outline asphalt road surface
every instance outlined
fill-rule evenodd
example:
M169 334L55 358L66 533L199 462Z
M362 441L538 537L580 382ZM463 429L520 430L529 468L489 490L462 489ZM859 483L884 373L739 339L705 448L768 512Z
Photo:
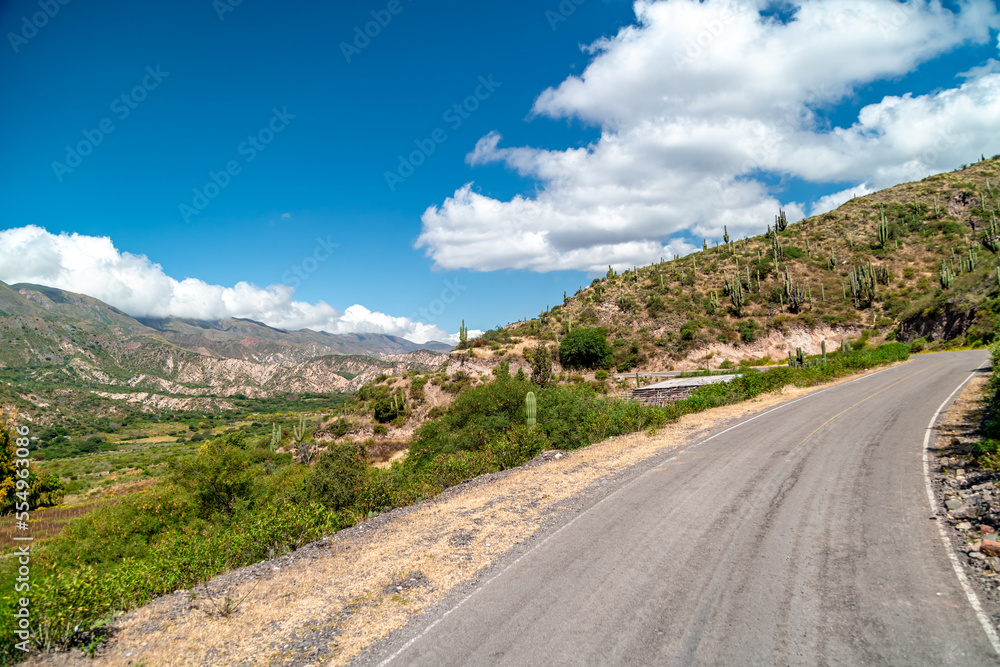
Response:
M381 647L374 658L395 665L607 665L811 665L818 664L971 665L998 664L1000 658L956 572L932 514L923 465L924 439L933 416L974 370L989 363L985 351L916 356L906 364L817 392L688 444L568 523L456 605L416 618L407 629Z

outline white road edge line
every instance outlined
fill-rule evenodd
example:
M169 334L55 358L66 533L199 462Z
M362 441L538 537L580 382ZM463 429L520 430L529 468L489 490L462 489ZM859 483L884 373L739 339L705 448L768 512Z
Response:
M571 526L578 520L630 486L638 479L649 472L644 473L575 517L501 570L437 619L420 633L408 641L392 655L379 663L378 667L384 667L393 661L454 612L494 581L556 536ZM831 390L842 385L838 384L808 394L797 399L786 402L717 433L685 449L685 451L696 448L718 437L769 414ZM849 384L872 377L892 369L892 368L879 370L843 384ZM676 454L650 467L661 466L676 459Z
M995 652L1000 656L1000 639L989 618L985 613L977 596L972 588L960 562L957 557L945 530L943 521L937 520L938 531L952 565L954 571L971 605ZM930 421L925 434L923 446L923 466L925 485L931 509L935 516L943 514L934 494L930 474L930 463L929 448L932 431L941 413L952 400L980 371L977 370L958 386L939 407Z

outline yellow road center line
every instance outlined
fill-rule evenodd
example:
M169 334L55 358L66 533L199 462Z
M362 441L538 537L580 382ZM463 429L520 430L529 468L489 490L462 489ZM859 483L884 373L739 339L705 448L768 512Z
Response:
M914 378L918 375L931 369L925 368L894 383L856 403L829 419L813 431L788 454L793 454L819 431L841 416L859 406L902 383L910 380Z

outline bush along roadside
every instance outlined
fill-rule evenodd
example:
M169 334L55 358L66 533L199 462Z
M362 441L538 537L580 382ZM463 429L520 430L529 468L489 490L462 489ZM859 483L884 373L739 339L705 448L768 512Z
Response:
M31 560L31 645L34 650L71 646L92 650L116 615L176 590L191 588L223 572L274 557L381 512L415 503L476 476L518 467L547 449L573 450L618 435L660 428L684 415L739 402L791 385L810 386L867 369L907 359L910 350L906 344L893 343L874 348L832 353L824 363L747 372L731 382L698 388L689 398L663 408L599 396L590 386L539 386L501 372L493 382L462 392L443 416L418 428L408 457L384 469L367 465L363 446L335 444L310 467L293 462L290 456L252 445L242 433L228 434L205 443L195 455L174 465L169 480L71 522L62 534L33 548ZM24 654L14 648L17 563L9 557L0 564L0 661L10 662Z
M991 355L992 365L992 375L987 386L986 407L986 412L983 431L983 438L973 446L973 451L980 466L995 470L1000 468L1000 344L993 346Z

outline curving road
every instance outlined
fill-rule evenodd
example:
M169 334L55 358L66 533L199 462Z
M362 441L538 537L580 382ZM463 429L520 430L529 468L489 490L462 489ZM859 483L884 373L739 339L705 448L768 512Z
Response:
M908 363L789 402L676 451L554 533L455 606L419 617L367 660L398 665L609 665L809 665L820 664L971 665L998 664L1000 658L953 567L932 512L923 467L924 437L936 412L988 357L984 351L917 356Z

